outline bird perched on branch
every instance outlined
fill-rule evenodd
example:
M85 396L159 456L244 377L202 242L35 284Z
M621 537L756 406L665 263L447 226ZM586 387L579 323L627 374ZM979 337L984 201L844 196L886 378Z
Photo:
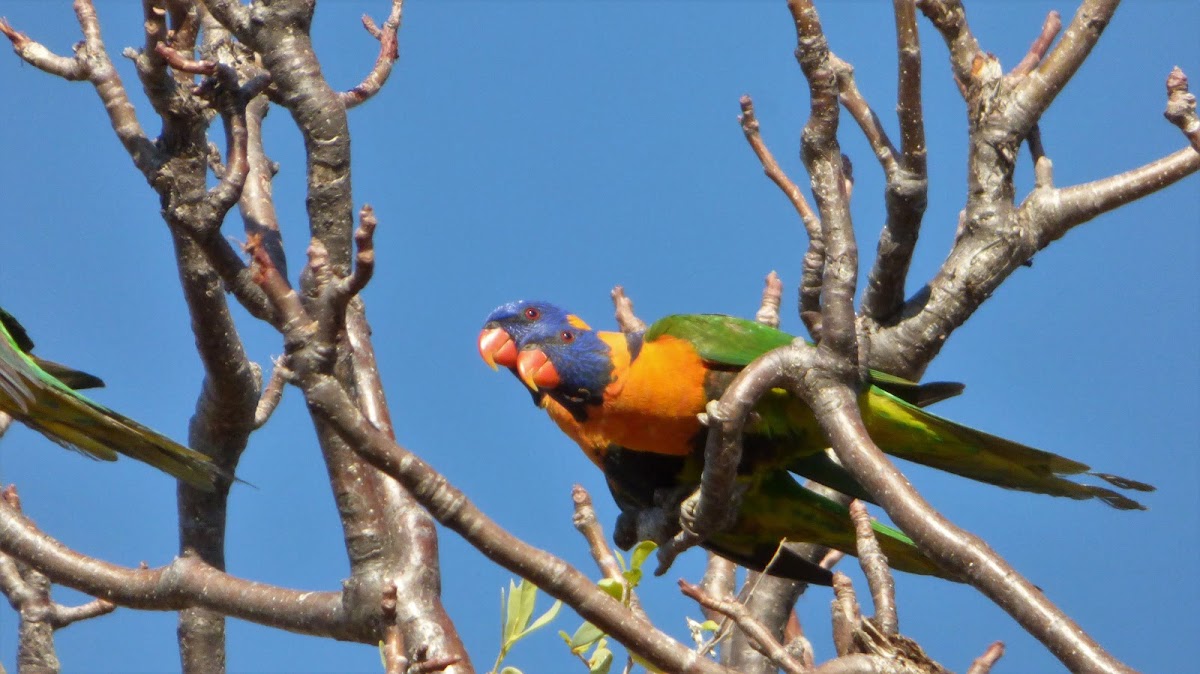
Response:
M206 455L179 444L162 435L79 394L75 390L104 386L103 381L93 376L32 355L33 343L24 329L10 314L0 308L0 411L23 423L60 445L77 450L93 458L114 462L120 453L151 465L197 488L212 491L221 472Z
M717 399L741 369L769 350L792 343L794 336L752 321L721 315L674 315L660 320L641 333L598 332L567 311L546 302L520 301L501 306L492 313L478 339L484 361L512 369L556 423L603 472L621 509L648 508L663 490L695 489L702 473L707 429L699 419L708 401ZM758 402L743 432L743 456L738 475L741 503L735 524L707 539L706 547L738 563L760 569L774 557L770 573L825 583L827 574L801 559L775 555L781 540L815 543L855 553L853 526L846 508L799 485L788 473L798 474L857 498L872 502L870 494L825 451L828 444L811 410L792 394L776 388ZM1091 471L1087 465L969 428L927 413L921 407L960 393L963 385L951 383L918 384L873 370L859 400L867 430L882 450L892 455L1000 487L1080 499L1097 498L1118 509L1145 509L1142 505L1110 488L1074 482L1069 476L1088 474L1123 489L1151 491L1149 484ZM901 532L876 524L876 532L893 568L919 573L939 574Z

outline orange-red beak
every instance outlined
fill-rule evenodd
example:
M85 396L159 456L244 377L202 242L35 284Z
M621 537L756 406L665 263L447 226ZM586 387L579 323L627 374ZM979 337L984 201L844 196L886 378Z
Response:
M478 339L478 349L483 360L494 370L500 365L511 369L517 367L517 348L515 343L504 329L497 327L485 327L481 332Z
M520 378L530 389L536 392L541 388L552 389L557 387L560 383L560 378L553 364L541 349L529 349L520 351L518 358L517 370Z

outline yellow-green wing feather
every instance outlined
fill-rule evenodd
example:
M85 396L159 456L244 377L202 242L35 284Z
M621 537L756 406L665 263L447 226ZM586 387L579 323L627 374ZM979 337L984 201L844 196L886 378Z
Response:
M58 444L78 450L97 459L112 461L120 453L152 465L198 488L212 490L220 472L207 456L177 443L150 429L83 396L43 368L21 346L33 345L10 315L4 313L0 326L0 409ZM79 380L85 383L100 380L92 378ZM62 368L86 378L91 376ZM18 329L9 331L14 323Z

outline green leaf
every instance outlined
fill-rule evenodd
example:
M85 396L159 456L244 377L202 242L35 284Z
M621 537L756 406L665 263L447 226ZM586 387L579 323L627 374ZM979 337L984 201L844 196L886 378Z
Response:
M582 654L595 643L604 637L604 632L590 622L584 622L570 639L568 645L574 654Z
M657 544L648 540L639 542L634 548L631 553L631 570L640 570L645 561L649 556L653 552L658 548Z
M643 571L639 568L635 567L625 571L622 574L626 582L631 589L638 586L643 577Z
M602 578L597 584L605 593L611 596L618 601L623 601L625 589L624 584L614 579L608 578Z
M562 606L562 600L556 600L550 609L547 610L543 615L539 617L526 629L517 636L516 639L521 639L538 630L545 626L555 618Z
M510 666L505 666L500 672L500 674L523 674L523 672L517 668Z
M699 629L710 632L716 632L719 628L719 624L712 620L707 620L699 625Z
M607 648L605 639L601 639L598 643L595 650L588 660L589 674L608 674L612 665L614 658L612 651Z
M504 616L502 626L502 648L505 648L511 641L511 637L519 630L513 629L517 619L518 606L517 595L517 587L510 578L506 604L502 608ZM502 588L502 597L504 597L504 593Z
M517 624L514 629L514 635L518 635L525 631L533 615L537 592L537 586L522 578L517 587L516 597L517 601Z

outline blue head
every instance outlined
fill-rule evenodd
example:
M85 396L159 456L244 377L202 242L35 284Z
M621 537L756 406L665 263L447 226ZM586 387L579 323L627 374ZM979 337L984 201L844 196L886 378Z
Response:
M546 324L566 324L588 329L587 324L559 307L548 302L520 300L497 307L488 317L478 339L478 346L481 357L493 370L500 364L516 373L518 350L523 340L538 326Z
M530 328L518 342L518 375L531 390L544 391L562 402L600 401L605 389L612 380L613 366L610 349L597 333L572 314L552 320L544 318Z

